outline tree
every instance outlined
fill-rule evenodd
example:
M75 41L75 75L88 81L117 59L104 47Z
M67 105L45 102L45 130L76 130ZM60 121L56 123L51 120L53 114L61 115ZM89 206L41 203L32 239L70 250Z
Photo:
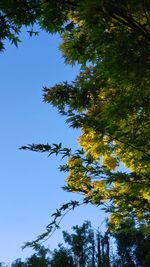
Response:
M11 267L48 267L48 266L50 267L50 259L47 255L50 251L43 246L37 245L35 249L37 251L23 262L21 259L16 259L11 265Z
M63 232L64 241L68 244L70 249L72 252L75 264L75 266L84 267L109 267L110 265L110 257L109 242L109 238L107 233L103 235L102 236L98 230L96 230L96 234L92 227L90 222L89 221L85 221L82 226L72 226L73 232L74 233L70 234L68 232L64 231Z
M46 255L49 253L49 249L47 249L43 246L37 246L36 249L37 252L31 256L31 257L27 259L25 264L26 264L27 267L35 267L33 266L40 267L46 267L50 266L49 263L50 260L48 256Z
M149 10L147 1L126 1L122 2L118 1L98 1L65 1L53 6L49 3L49 15L55 6L55 16L56 22L54 26L53 20L46 24L48 30L60 31L63 41L60 47L67 63L72 64L76 62L81 63L81 71L75 81L70 84L66 83L58 84L51 88L44 88L44 98L46 102L50 103L58 109L61 114L67 116L67 122L73 127L81 128L82 133L78 141L84 153L77 153L70 156L66 166L62 169L70 171L66 181L67 183L66 190L74 192L79 192L83 194L85 199L94 204L100 204L105 206L105 210L112 214L111 219L116 227L122 217L127 217L131 214L140 221L148 223L149 219L150 197L149 187L150 183L149 178L149 160L150 156L149 149L149 100L150 92L148 72L149 66L149 61L147 58L147 50L149 43ZM121 161L131 172L120 172L116 169ZM30 149L38 151L38 146L31 146ZM41 147L39 151L46 151L45 146ZM58 11L60 17L56 16Z
M148 0L141 1L137 0L126 1L112 0L85 0L79 1L70 0L48 1L42 0L40 1L2 1L1 8L1 19L2 27L1 40L14 38L13 30L17 36L22 25L31 25L36 22L50 33L57 32L61 34L62 40L60 47L65 59L66 63L73 64L77 63L81 64L81 70L77 78L71 84L65 83L57 84L51 88L44 88L44 100L57 108L61 114L67 116L67 121L71 127L77 127L81 129L82 133L79 139L80 151L70 154L62 148L56 147L55 151L69 156L68 163L60 169L69 172L66 181L67 185L65 189L72 192L79 192L83 194L84 201L103 206L110 215L111 225L118 227L122 219L132 215L138 222L145 223L147 233L150 217L150 184L149 177L150 165L149 120L150 116L149 103L150 97L149 70L150 66L147 52L149 47L150 33L149 21L150 15ZM34 145L23 148L36 151L53 153L54 149L47 145ZM116 169L121 161L131 172L121 172Z
M76 265L74 264L72 256L70 250L67 249L61 245L59 245L59 249L55 249L53 253L52 252L51 267L61 267L59 266L66 267L76 267Z
M11 265L13 267L61 267L59 266L66 267L150 267L150 253L149 249L150 243L150 237L144 235L142 229L138 229L133 218L129 217L126 221L122 221L120 224L120 228L112 234L108 233L108 231L102 234L98 229L93 228L90 222L86 221L80 226L77 225L72 227L73 232L69 233L65 231L63 233L64 240L67 247L66 249L65 245L59 244L58 247L51 252L47 249L42 246L36 246L36 252L24 261L24 262L20 259L15 260ZM7 266L4 264L0 264L0 266ZM109 245L112 243L114 245Z
M11 267L25 267L26 266L24 262L23 263L21 259L16 259L11 265Z
M12 43L17 46L20 41L19 36L22 26L26 26L25 27L29 26L29 35L36 34L38 33L33 31L33 24L36 22L38 14L38 5L37 5L39 1L34 0L32 1L21 0L19 1L11 0L13 1L7 0L8 1L2 0L0 3L0 51L4 49L4 40L8 40Z
M106 232L102 234L99 229L93 228L90 222L86 221L80 226L77 225L72 227L72 233L69 233L63 230L63 235L64 241L67 246L67 248L61 245L53 251L50 262L52 267L62 266L67 267L148 267L150 264L150 254L149 250L150 242L150 237L144 234L142 228L144 225L138 228L134 219L131 217L126 220L122 220L118 229L112 233L109 233L107 229Z
M85 222L81 227L77 226L75 226L72 228L74 232L73 234L70 234L64 231L63 233L64 241L69 244L70 248L74 255L74 260L76 264L76 266L81 266L81 267L85 266L87 262L91 260L91 255L93 255L94 254L90 251L92 247L91 246L93 244L94 238L93 231L89 228L91 228L91 224L89 222ZM89 256L90 254L90 258ZM89 246L90 245L90 248Z
M78 155L70 157L67 164L69 175L67 179L68 187L68 191L82 192L89 201L96 204L111 203L105 210L113 213L111 220L117 225L121 217L126 217L131 212L139 221L144 220L149 221L150 196L149 195L149 172L150 168L149 163L150 158L148 137L149 113L148 101L150 94L148 73L149 63L146 58L147 53L143 45L148 48L149 38L130 23L130 19L145 28L148 28L148 22L144 15L145 9L138 1L131 2L109 1L86 1L87 5L84 5L84 9L79 5L76 11L72 11L72 27L64 30L63 35L64 41L61 46L66 62L74 64L76 61L82 65L80 74L72 84L65 83L56 85L52 88L44 90L44 97L45 101L57 107L60 113L67 116L67 121L73 127L77 127L81 128L82 132L79 142L85 153L84 158ZM130 174L115 171L120 161L130 170ZM144 24L143 24L140 13L144 18ZM128 21L126 24L125 20L125 16Z
M115 266L124 267L138 267L136 266L148 267L150 263L150 255L149 250L150 240L149 236L144 235L142 230L141 228L139 229L135 226L135 222L133 218L129 218L125 221L122 221L118 230L118 231L114 232L113 235L115 239L115 242L117 246L117 250L115 262Z

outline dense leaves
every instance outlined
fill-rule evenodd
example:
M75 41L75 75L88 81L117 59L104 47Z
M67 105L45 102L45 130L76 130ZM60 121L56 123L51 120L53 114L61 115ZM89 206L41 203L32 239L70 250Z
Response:
M140 224L145 224L145 230L148 234L148 228L150 217L150 193L149 189L150 182L149 178L150 166L149 162L150 158L149 126L150 110L150 85L149 81L150 59L149 54L150 28L150 18L149 1L133 0L129 1L107 0L81 0L47 1L2 1L0 8L1 24L0 38L2 49L3 41L7 38L17 44L19 31L23 25L30 26L32 31L32 26L35 22L51 33L60 33L62 40L60 47L66 63L72 64L79 63L81 67L80 73L72 83L61 83L49 88L44 88L44 100L57 108L61 114L67 116L67 121L71 127L77 127L81 129L82 133L78 141L81 148L80 152L71 153L69 148L62 149L60 145L53 147L46 145L35 145L23 147L31 150L58 154L59 153L69 157L67 164L59 169L69 172L66 182L65 190L83 193L83 201L102 206L110 215L110 221L112 226L118 229L121 219L132 215ZM126 172L117 171L120 162L127 168Z
M77 62L81 64L81 71L75 81L70 84L66 83L58 84L51 88L44 88L44 97L45 101L57 107L60 113L67 116L67 122L73 127L81 128L82 134L79 139L79 144L85 152L84 157L71 156L68 161L67 166L69 170L69 174L67 178L68 191L82 192L89 201L96 204L106 204L106 210L113 214L110 219L114 225L118 227L120 219L128 216L132 214L140 222L148 223L150 206L149 177L150 166L149 119L150 112L149 105L150 101L149 72L149 58L147 54L149 43L149 9L146 1L142 3L139 1L108 1L83 1L83 4L76 6L76 11L72 10L70 17L71 27L63 29L62 37L63 41L60 47L67 63L73 64ZM117 171L117 167L121 161L130 172L122 173ZM91 158L91 163L85 164L85 160Z

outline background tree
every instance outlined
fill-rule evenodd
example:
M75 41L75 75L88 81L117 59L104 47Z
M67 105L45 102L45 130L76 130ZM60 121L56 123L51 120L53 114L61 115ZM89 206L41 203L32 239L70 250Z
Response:
M149 249L150 243L150 238L143 234L142 229L138 229L133 218L128 218L128 220L120 222L120 227L117 231L112 234L108 233L108 231L102 234L98 229L94 229L89 221L85 221L81 226L76 225L71 229L74 230L70 233L64 231L63 234L65 245L60 244L55 250L51 252L47 249L42 246L36 246L36 252L24 261L24 262L20 259L15 260L11 265L13 267L60 267L109 267L150 267L150 253ZM5 267L5 264L0 264Z
M123 221L121 222L120 229L115 233L112 235L114 236L116 245L117 245L116 266L123 267L138 267L136 266L148 267L150 263L150 256L149 249L148 249L150 245L150 238L143 234L143 233L142 229L138 229L135 225L135 221L131 218L127 219L129 220Z
M24 267L27 265L20 259L16 259L11 265L11 267Z
M109 248L109 239L108 234L102 235L101 235L97 229L95 233L95 231L92 227L90 221L85 221L82 226L75 226L72 228L74 233L70 234L65 231L64 230L63 235L65 243L69 244L69 247L73 254L74 261L76 266L85 267L85 266L92 267L106 267L110 266L110 257L109 259L110 252L108 248Z
M59 245L59 248L54 250L52 254L51 265L51 267L61 267L59 266L66 267L76 267L75 263L74 263L72 255L70 250L67 249L61 245Z
M74 255L74 260L77 266L85 266L87 261L90 260L89 257L89 256L93 255L93 250L91 254L91 251L90 251L92 247L91 246L93 243L94 238L93 231L89 228L91 228L91 226L89 222L85 222L81 227L77 226L75 226L72 228L74 232L73 234L70 234L64 231L63 234L64 239L65 243L68 243L70 248ZM90 243L90 248L89 246Z
M50 251L43 246L41 246L37 245L36 248L36 252L24 261L24 262L20 259L15 260L11 265L11 267L46 267L50 266L50 259L47 255Z

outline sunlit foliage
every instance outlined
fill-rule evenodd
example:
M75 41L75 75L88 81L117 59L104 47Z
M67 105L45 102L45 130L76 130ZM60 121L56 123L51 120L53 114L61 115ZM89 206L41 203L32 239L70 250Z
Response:
M120 220L130 215L134 216L139 223L145 223L148 233L148 226L150 219L150 181L149 177L150 169L150 144L149 140L150 132L149 122L150 114L150 84L149 80L150 60L149 54L150 28L150 15L149 4L147 0L142 1L136 0L126 1L110 0L82 0L44 1L2 1L0 8L1 24L0 39L1 37L1 49L5 38L17 44L19 31L22 25L30 26L30 35L33 31L32 26L35 22L50 33L60 33L62 40L60 47L66 63L72 65L79 63L81 67L79 74L73 82L69 84L66 82L57 84L51 88L44 88L44 100L57 108L61 114L67 116L67 121L71 127L80 128L82 133L78 140L82 153L68 153L69 149L63 151L61 147L55 147L55 152L68 155L68 163L60 169L69 172L66 182L65 190L83 193L83 199L93 204L100 205L110 214L110 221L117 228ZM39 146L24 147L32 150L53 152L54 147L44 146ZM118 167L121 162L127 168L127 172L119 172Z

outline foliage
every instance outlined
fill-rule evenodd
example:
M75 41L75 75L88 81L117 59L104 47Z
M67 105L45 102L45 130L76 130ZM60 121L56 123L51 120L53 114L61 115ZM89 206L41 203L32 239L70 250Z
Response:
M33 31L33 24L36 22L38 14L38 9L37 2L39 1L34 0L30 1L22 0L6 0L8 1L3 0L1 1L0 2L0 50L4 50L4 46L5 40L9 40L10 42L16 46L17 46L20 41L19 36L22 26L26 26L24 27L30 26L29 35L36 34L38 33Z
M70 234L68 232L64 231L63 232L64 241L68 244L71 251L72 251L75 264L75 266L88 267L109 267L110 265L110 254L109 237L107 232L103 235L100 233L98 229L94 229L89 221L85 221L82 226L78 226L78 225L72 227L74 233Z
M136 227L135 222L133 218L129 218L125 221L122 221L118 230L111 235L107 230L105 233L100 232L100 228L96 229L93 227L89 221L86 221L80 226L77 225L72 227L72 232L70 233L63 231L64 241L67 247L61 244L57 245L59 246L51 252L47 249L39 245L35 248L36 252L24 261L20 259L15 260L11 265L13 267L61 267L59 266L66 267L149 267L150 263L150 254L149 250L150 242L150 238L143 234L141 230ZM0 266L7 266L0 263Z
M124 221L121 222L120 227L117 232L113 233L117 247L117 256L115 262L116 266L125 267L134 267L139 266L148 267L150 263L150 252L149 254L150 239L149 237L144 235L141 227L139 230L136 226L135 228L135 223L133 219L132 218L128 218L128 220Z
M42 246L38 245L37 247L36 245L35 251L36 249L36 253L35 253L25 260L25 262L24 262L20 259L15 260L11 265L11 267L47 267L51 265L49 265L50 261L50 257L47 256L48 253L50 253L49 249L47 249Z
M35 249L39 247L39 242L43 241L42 240L46 241L59 227L60 223L65 215L70 211L75 209L77 207L83 204L77 201L72 201L64 204L52 214L52 220L46 227L46 231L40 235L39 235L35 241L30 242L26 242L23 247L23 249L29 246L34 248Z
M91 224L90 226L89 222L85 222L81 227L77 226L74 226L73 228L74 232L73 234L69 234L69 233L64 231L63 234L65 242L68 243L69 246L71 250L74 254L75 262L76 260L76 265L83 266L87 265L86 264L90 259L89 260L89 255L92 255L91 251L90 251L92 247L91 246L92 245L94 241L93 239L94 237L93 232L90 228ZM90 245L90 248L89 246Z
M73 192L79 192L83 194L83 201L102 206L110 215L110 230L119 228L120 220L132 216L140 223L145 225L144 231L149 232L148 228L150 217L150 183L149 176L150 168L149 161L150 157L149 128L150 109L149 111L150 95L149 72L150 64L148 52L150 36L150 13L148 0L141 1L137 0L126 1L112 0L84 0L80 1L68 0L50 1L2 1L0 8L1 24L1 49L4 38L7 38L17 44L19 31L23 25L31 26L36 22L50 33L60 32L62 39L60 48L67 63L71 64L80 63L81 67L80 73L72 83L63 83L57 84L51 88L44 88L44 100L58 109L61 114L67 116L67 121L71 127L81 128L82 133L78 141L82 149L71 154L70 149L57 146L53 147L46 145L35 145L23 147L34 151L62 154L69 157L66 165L59 168L69 172L64 189ZM130 171L120 172L117 168L121 162Z
M147 56L147 52L149 44L149 10L147 1L93 1L57 1L59 4L47 3L48 10L42 23L45 28L51 32L55 31L60 32L63 40L60 48L64 56L66 63L73 64L77 62L81 64L81 70L75 81L70 84L66 83L57 84L51 88L44 88L44 100L57 108L61 114L67 116L67 121L71 127L76 127L81 128L82 133L78 141L83 151L83 155L76 154L70 155L67 164L60 170L70 171L66 181L68 185L64 188L69 191L83 193L85 199L94 204L105 204L105 209L113 215L109 219L117 227L121 218L126 217L131 214L140 221L147 224L149 220L150 198L149 184L150 186L149 175L150 168L149 161L150 157L149 130L149 98L150 94L149 85L149 59ZM130 172L119 172L117 168L121 161ZM48 13L52 15L52 9L54 13L50 22L47 19ZM40 151L45 151L45 147L42 144ZM34 150L34 145L29 149Z
M59 266L66 267L75 267L75 265L74 265L72 256L70 250L67 249L61 245L59 245L59 248L54 250L53 254L52 255L51 266L54 267L61 267Z

